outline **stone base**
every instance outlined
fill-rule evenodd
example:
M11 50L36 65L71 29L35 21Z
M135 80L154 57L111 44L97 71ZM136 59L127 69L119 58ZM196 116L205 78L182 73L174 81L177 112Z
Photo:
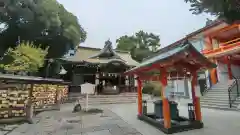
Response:
M178 119L183 121L178 121L178 123L173 123L171 124L171 128L168 128L168 129L164 127L164 123L160 121L158 121L156 120L156 116L153 114L145 114L147 115L143 115L139 116L138 114L138 119L143 121L155 127L160 130L166 134L171 134L185 131L197 129L200 129L204 127L203 123L198 121L190 121L187 119L183 117L178 117L180 118Z

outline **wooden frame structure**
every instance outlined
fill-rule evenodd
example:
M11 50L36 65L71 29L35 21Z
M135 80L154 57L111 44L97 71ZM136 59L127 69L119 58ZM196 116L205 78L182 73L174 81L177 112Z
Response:
M0 92L5 91L5 93L1 93L0 100L0 123L11 123L23 121L26 121L30 123L33 123L32 119L34 115L34 112L40 111L53 110L60 110L60 104L62 99L62 95L60 92L64 89L59 87L69 84L59 79L42 78L40 77L27 76L9 75L5 74L1 74L0 79L1 83L0 84L1 88ZM42 84L53 84L57 85L55 92L56 90L56 92L54 96L54 103L50 105L46 105L50 107L46 108L35 104L37 101L33 99L37 99L39 95L38 94L34 95L33 93L35 85L40 85ZM46 97L43 97L46 99L51 98L45 94Z
M197 84L197 72L216 67L216 65L211 62L193 47L188 41L184 41L181 45L177 46L159 54L145 61L138 66L126 72L125 71L125 75L137 75L138 77L138 118L147 122L155 126L164 132L168 134L182 131L186 130L202 128L203 127L199 97L196 96L195 91L195 87ZM166 87L168 83L167 78L168 76L175 77L179 77L188 76L192 80L191 84L192 88L192 97L193 101L194 109L195 120L193 121L183 117L179 117L179 120L174 119L180 123L178 124L173 124L171 120L172 120L170 114L170 109L169 102L166 96ZM162 89L161 93L163 106L162 105L163 115L163 120L164 121L160 122L156 120L155 116L148 114L143 114L142 97L142 80L150 80L159 81L162 85ZM183 121L186 123L182 124L182 122Z
M76 55L71 58L61 58L62 63L72 65L70 66L72 67L67 70L72 70L72 74L73 78L77 76L82 79L72 79L73 83L76 87L77 87L86 82L90 82L96 85L96 90L101 83L102 86L102 90L98 90L99 95L100 94L118 94L122 92L136 92L136 88L134 84L134 76L122 76L123 73L127 70L138 65L138 62L137 62L131 58L130 54L127 52L123 53L119 53L122 51L114 50L110 41L107 41L103 49L90 48L82 47L81 46L82 50L79 50ZM112 89L105 89L105 84L107 84L107 82L111 82L111 87L116 86L116 90ZM73 91L80 92L80 88L75 90L75 89L69 91Z

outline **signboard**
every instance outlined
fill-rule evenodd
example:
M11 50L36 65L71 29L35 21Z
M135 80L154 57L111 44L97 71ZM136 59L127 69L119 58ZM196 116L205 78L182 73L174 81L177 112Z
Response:
M95 85L93 84L87 83L85 83L81 85L81 93L86 94L94 94L95 89Z

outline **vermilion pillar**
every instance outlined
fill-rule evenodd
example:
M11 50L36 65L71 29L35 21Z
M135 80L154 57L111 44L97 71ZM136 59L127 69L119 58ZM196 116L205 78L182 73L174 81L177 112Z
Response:
M227 64L228 70L229 81L230 79L231 81L233 77L231 68L231 64L229 63Z
M171 126L170 110L169 105L168 99L166 97L165 93L165 89L167 85L167 73L165 68L161 68L163 69L160 69L160 81L162 85L162 89L161 93L163 105L162 107L164 120L164 127L166 128L170 128Z
M218 82L218 78L217 75L218 77L217 72L217 68L215 68L211 70L211 74L210 77L211 75L211 80L212 84L216 84ZM217 61L216 60L212 60L213 63L217 64Z
M139 77L137 78L138 90L137 88L138 92L138 115L141 116L142 114L142 82Z
M195 110L195 115L196 121L202 121L201 110L200 101L199 97L196 96L195 88L197 84L197 73L198 72L194 71L192 73L192 80L191 85L192 83L191 87L192 85L192 98Z
M233 76L231 67L230 58L226 57L225 60L227 64L228 74L229 80L232 80Z

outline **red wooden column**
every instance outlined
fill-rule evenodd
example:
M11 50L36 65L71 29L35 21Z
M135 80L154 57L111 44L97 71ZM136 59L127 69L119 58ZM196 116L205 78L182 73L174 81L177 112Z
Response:
M192 73L192 80L191 84L192 88L192 97L193 103L195 110L195 115L196 121L202 121L201 110L200 102L200 98L196 96L195 88L197 84L197 73L198 72L194 71Z
M137 82L138 86L136 87L138 87L137 92L138 90L138 116L141 116L142 114L142 82L138 76L137 78Z
M218 81L218 79L217 68L213 68L215 69L211 69L211 76L210 74L211 78L212 84L216 84ZM217 60L213 59L212 61L213 63L217 64Z
M162 89L161 93L163 105L162 107L164 120L164 127L166 128L170 128L171 126L170 110L168 99L166 98L165 89L167 85L167 73L165 68L161 68L160 71L160 81L162 85Z
M225 57L225 61L227 65L228 74L229 80L232 80L233 78L232 70L231 67L230 56L228 57L229 56Z

